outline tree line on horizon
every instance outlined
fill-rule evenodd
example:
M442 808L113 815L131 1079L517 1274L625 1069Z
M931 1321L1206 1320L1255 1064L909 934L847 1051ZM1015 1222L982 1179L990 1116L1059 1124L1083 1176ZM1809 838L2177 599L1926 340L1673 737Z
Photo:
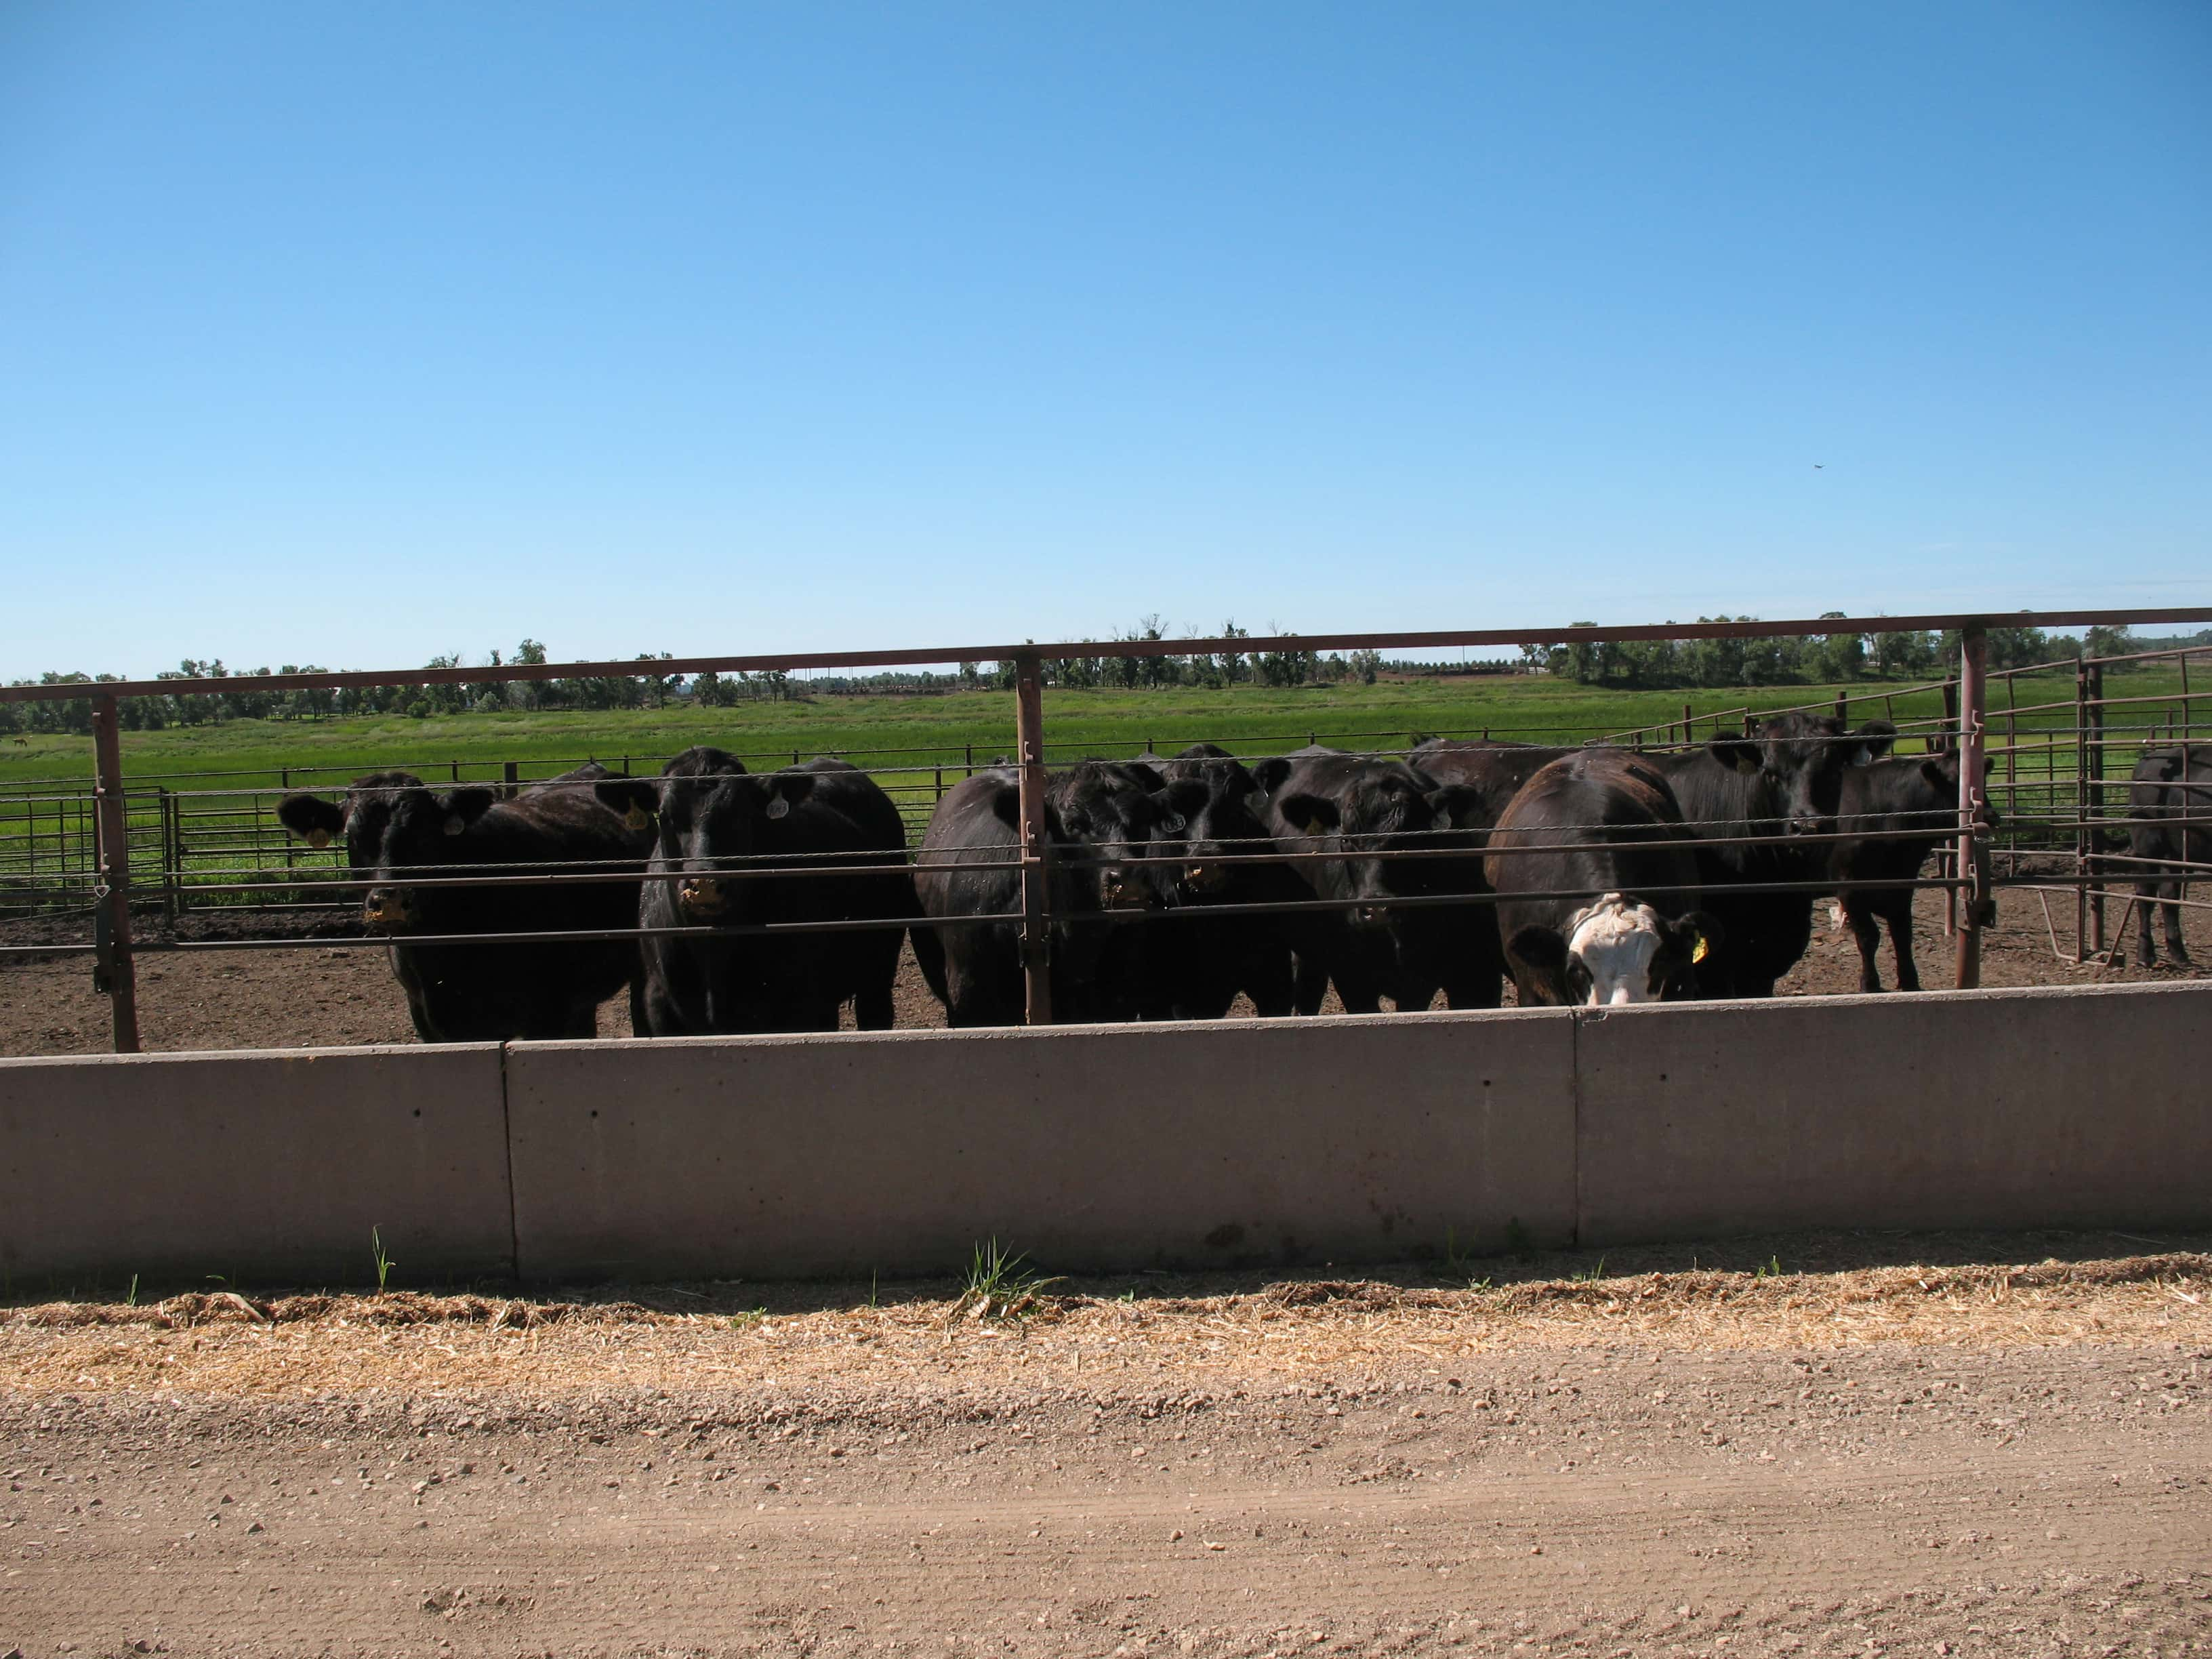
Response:
M1523 646L1519 659L1462 662L1387 659L1373 650L1327 653L1294 648L1129 658L1042 657L1044 683L1062 689L1139 690L1374 684L1378 678L1524 673L1629 690L1940 679L1956 671L1958 635L1910 630L1863 635L1571 642ZM233 672L219 659L185 659L156 678L225 680L220 694L127 698L118 708L125 729L155 730L242 720L306 720L396 715L421 719L467 713L651 709L679 703L712 708L802 696L880 694L932 695L964 690L1012 689L1012 663L962 662L950 672L913 671L795 678L781 671L682 677L659 667L672 653L639 653L635 673L600 677L308 690L257 688L257 679L330 672L313 664ZM0 705L0 734L89 732L90 698ZM2031 626L1989 629L1987 665L1995 670L2057 660L2075 642ZM2127 629L2093 627L2079 644L2085 655L2107 657L2163 645L2212 643L2212 629L2183 640L2139 641ZM526 637L508 656L494 647L482 665L465 665L459 652L432 658L425 668L543 665L550 659L543 642ZM11 684L112 684L122 676L51 672ZM1152 615L1113 641L1150 641L1170 637ZM1234 641L1251 635L1231 620L1213 637ZM1757 621L1723 615L1698 622Z

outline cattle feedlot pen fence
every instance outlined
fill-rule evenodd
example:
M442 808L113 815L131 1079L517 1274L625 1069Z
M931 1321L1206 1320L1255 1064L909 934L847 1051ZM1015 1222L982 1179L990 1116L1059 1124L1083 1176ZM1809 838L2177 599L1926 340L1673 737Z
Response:
M1051 1020L1053 928L1076 921L1112 927L1114 915L1054 915L1051 871L1070 855L1050 840L1042 689L1047 660L1203 656L1272 652L1429 651L1460 647L1956 631L1961 642L1956 679L1835 698L1802 711L1846 720L1917 690L1945 692L1945 718L1893 722L1933 753L1955 750L1959 763L1956 807L1857 837L1942 836L1948 872L1929 878L1741 883L1729 892L1944 890L1955 922L1955 984L1979 984L1981 930L1992 915L1995 886L2075 898L2078 960L2105 951L2105 880L2142 862L2113 852L2102 836L2141 820L2106 814L2106 710L2175 698L2106 698L2101 672L2111 664L2172 658L2182 665L2181 726L2169 719L2163 736L2181 744L2185 777L2195 726L2186 650L1989 672L1987 629L2212 623L2212 608L1846 618L1593 628L1114 641L656 659L650 669L659 676L850 669L988 661L1013 666L1018 822L1013 849L962 866L1018 873L1019 908L959 917L963 924L1016 924L1028 1023ZM93 855L74 878L90 886L93 943L10 948L90 952L97 986L111 999L115 1051L138 1051L134 959L142 951L386 945L387 939L239 939L134 944L131 924L131 813L121 757L118 699L220 695L236 687L225 679L161 679L0 688L0 702L89 702L94 733ZM621 661L253 677L256 691L634 677L640 665ZM884 920L706 927L554 930L406 938L408 945L535 943L629 937L780 935L884 928ZM410 872L410 886L637 881L636 871L598 872L568 860L561 868L430 866ZM2071 856L2071 872L1990 868L1990 793L2005 796L2007 827ZM1480 838L1456 847L1376 848L1358 854L1281 848L1227 855L1219 862L1294 864L1358 858L1483 859ZM208 872L241 879L197 887L201 891L353 891L370 884L331 878L319 869L296 875L251 868ZM180 889L182 798L164 787L156 797L166 901L173 918ZM1347 910L1346 899L1149 910L1146 921ZM1609 741L1636 750L1698 743L1695 723L1725 730L1729 716L1693 716L1686 703L1682 720L1614 734ZM1699 834L1722 824L1688 820L1686 846L1804 845L1854 839L1848 821L1829 836ZM2071 696L2022 703L2016 694L2023 679L2071 671ZM1392 896L1388 909L1497 903L1495 893ZM808 874L804 860L775 863L716 871L717 878ZM2005 775L1984 780L1993 717L2003 722ZM57 848L65 848L70 798L51 796ZM2191 808L2160 822L2199 835L2207 821ZM941 798L945 766L872 769L880 774L932 774ZM1739 710L1743 732L1784 709ZM2212 866L2164 861L2185 878L2212 874ZM38 795L25 819L35 860ZM1182 861L1163 854L1115 860L1135 865ZM2004 686L2005 707L1991 710L1991 681ZM2062 783L2074 792L2070 809L2058 802ZM19 891L37 890L35 868ZM2154 724L2133 735L2159 738ZM2024 716L2032 740L2017 741ZM981 770L970 749L964 769Z

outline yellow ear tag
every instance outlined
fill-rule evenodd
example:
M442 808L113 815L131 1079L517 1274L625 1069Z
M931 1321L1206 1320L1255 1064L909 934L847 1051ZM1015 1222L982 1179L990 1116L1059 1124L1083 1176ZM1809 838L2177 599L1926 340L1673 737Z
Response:
M627 809L624 817L624 826L632 832L641 832L653 826L653 816L633 802Z
M1698 938L1692 953L1691 959L1693 964L1700 963L1705 960L1710 952L1710 941L1701 934Z
M306 837L307 842L311 848L322 851L330 845L331 835L326 830L318 828L309 831Z
M1309 819L1304 826L1304 833L1310 836L1318 836L1324 833L1322 825L1317 817Z

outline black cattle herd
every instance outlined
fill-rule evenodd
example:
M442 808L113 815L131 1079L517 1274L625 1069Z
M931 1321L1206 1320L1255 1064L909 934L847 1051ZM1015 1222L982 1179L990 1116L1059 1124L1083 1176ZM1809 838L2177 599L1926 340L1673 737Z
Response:
M1957 823L1956 754L1887 758L1893 729L1794 714L1771 719L1745 736L1662 753L1432 738L1398 759L1313 747L1248 763L1205 744L1171 757L1083 761L1047 775L1048 963L1054 1018L1070 1022L1220 1018L1243 994L1261 1016L1317 1013L1331 985L1346 1010L1498 1007L1510 977L1523 1006L1768 995L1808 946L1817 895L1834 890L1862 954L1863 988L1877 991L1880 927L1888 927L1900 988L1915 988L1910 884ZM896 806L868 775L831 757L760 774L718 748L696 747L645 779L588 765L513 793L476 785L436 790L404 771L362 777L335 802L308 793L285 796L279 819L314 848L340 838L368 927L385 934L419 1036L429 1042L593 1035L598 1005L627 988L638 1036L833 1030L848 1001L861 1030L887 1029L902 939L954 1027L1023 1021L1019 781L1011 767L981 770L947 790L912 852ZM2203 829L2169 823L2212 789L2204 759L2155 750L2136 768L2136 866L2148 895L2165 878L2156 861L2207 858ZM2167 948L2185 960L2176 912L2166 910Z

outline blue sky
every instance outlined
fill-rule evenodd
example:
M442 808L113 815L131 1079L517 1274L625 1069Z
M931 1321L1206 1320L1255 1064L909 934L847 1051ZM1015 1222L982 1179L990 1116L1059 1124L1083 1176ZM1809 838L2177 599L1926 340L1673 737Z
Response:
M538 637L560 658L1101 636L1143 616L1316 632L1850 611L2212 603L2212 6L2171 4L489 6L76 5L15 0L0 22L0 671L150 672L185 655L374 668Z

